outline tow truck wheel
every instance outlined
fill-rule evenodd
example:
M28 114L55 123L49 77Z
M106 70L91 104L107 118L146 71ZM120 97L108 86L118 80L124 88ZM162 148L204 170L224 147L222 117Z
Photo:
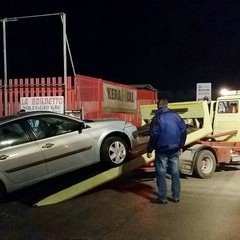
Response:
M126 143L122 138L118 137L109 137L103 141L101 148L101 160L105 167L115 167L120 165L125 162L128 157L129 148L128 147Z
M216 169L216 159L214 155L211 151L207 150L201 150L196 157L196 159L194 165L194 174L199 177L204 179L209 178L211 178Z

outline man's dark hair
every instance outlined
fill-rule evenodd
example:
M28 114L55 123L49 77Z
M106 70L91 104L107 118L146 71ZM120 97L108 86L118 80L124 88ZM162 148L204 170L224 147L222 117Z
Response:
M157 103L157 108L160 109L164 107L168 107L168 100L166 99L159 99Z

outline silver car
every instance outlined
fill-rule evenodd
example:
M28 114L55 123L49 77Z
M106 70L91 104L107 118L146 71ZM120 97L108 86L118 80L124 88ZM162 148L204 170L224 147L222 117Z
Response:
M123 120L115 119L106 119L91 121L84 121L73 117L51 112L27 112L0 118L0 197L7 193L32 185L42 180L91 165L96 163L101 162L107 167L115 167L120 165L127 160L129 152L138 142L138 132L136 127L130 123Z

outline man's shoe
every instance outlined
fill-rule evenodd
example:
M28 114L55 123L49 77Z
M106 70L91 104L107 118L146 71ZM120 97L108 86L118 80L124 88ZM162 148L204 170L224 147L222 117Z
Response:
M159 200L159 199L156 201L160 204L167 204L169 202L166 200Z
M179 203L180 200L178 199L173 199L174 204L175 203Z
M161 200L158 198L154 199L152 199L152 203L159 204L166 204L169 202L166 200Z

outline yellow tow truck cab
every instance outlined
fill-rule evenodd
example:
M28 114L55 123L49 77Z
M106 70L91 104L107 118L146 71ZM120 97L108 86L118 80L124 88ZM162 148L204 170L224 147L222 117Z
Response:
M213 134L215 134L233 130L237 130L238 132L233 136L229 139L229 141L234 142L240 142L240 113L239 108L240 94L233 94L231 95L223 96L218 98L216 104L214 117L213 122ZM222 138L218 138L220 139L224 139L223 136Z

